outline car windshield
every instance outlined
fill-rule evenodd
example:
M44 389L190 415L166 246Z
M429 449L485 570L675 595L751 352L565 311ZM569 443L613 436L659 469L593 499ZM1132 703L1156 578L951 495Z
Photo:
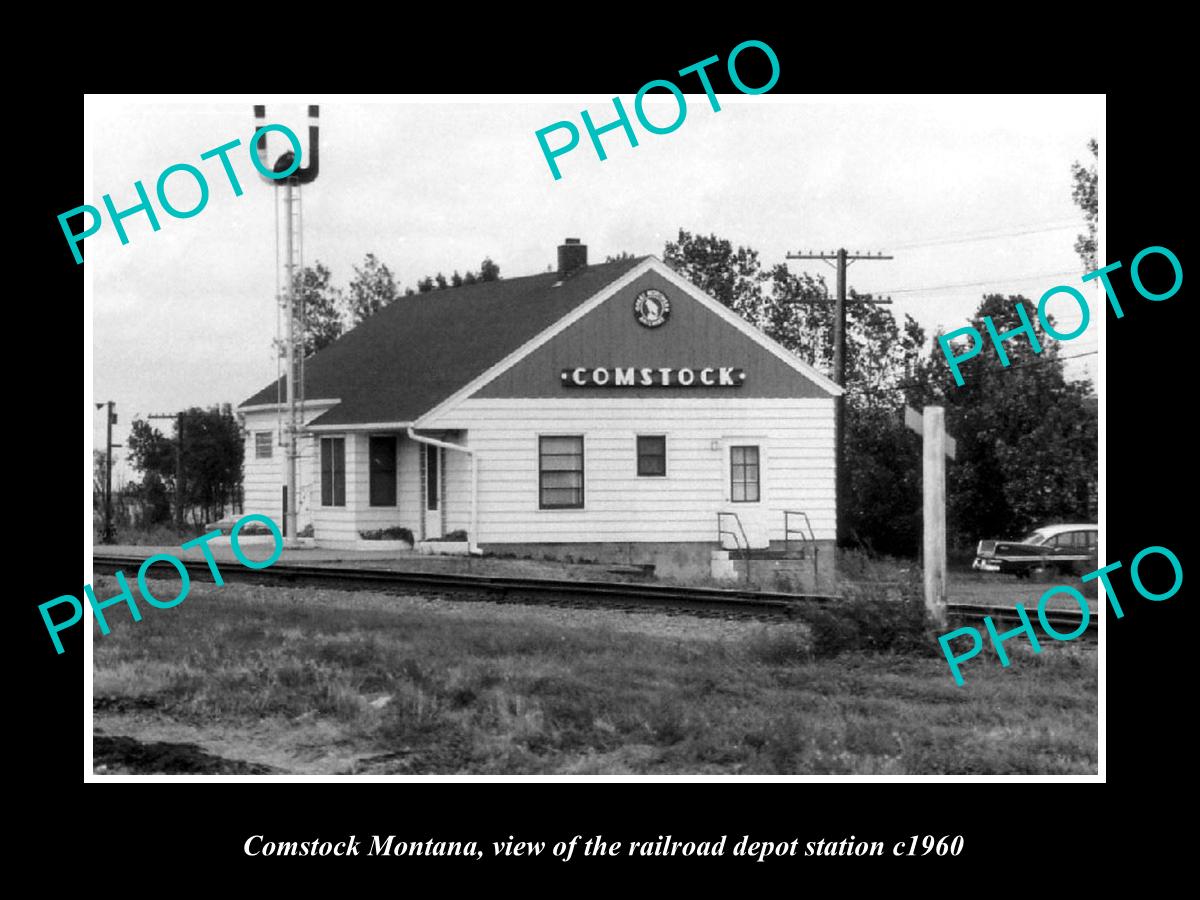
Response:
M1043 531L1039 530L1032 533L1020 541L1020 543L1027 544L1037 545L1042 543L1046 540L1047 536Z

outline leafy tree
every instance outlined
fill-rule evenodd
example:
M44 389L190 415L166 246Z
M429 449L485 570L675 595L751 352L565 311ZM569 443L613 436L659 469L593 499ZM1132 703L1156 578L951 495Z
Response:
M241 485L244 444L236 419L217 408L208 409L190 408L183 413L182 494L184 509L190 510L193 523L198 524L220 518ZM155 511L150 523L170 519L171 509L164 501L168 491L172 497L179 497L180 487L176 482L176 449L179 445L179 433L169 438L140 418L132 423L128 445L130 462L143 476L140 494L142 499L154 504Z
M102 510L106 479L106 452L101 450L93 450L93 497L94 509Z
M1022 325L1015 308L1021 303L1044 350L1037 355L1024 334L1003 343L1011 365L1003 368L995 355L986 352L962 365L964 386L956 386L935 338L933 354L922 362L920 376L910 383L909 399L914 408L932 404L945 406L947 428L957 441L958 456L947 468L948 543L963 547L987 537L1019 537L1036 527L1058 521L1085 521L1094 517L1097 463L1097 410L1089 381L1067 381L1056 341L1047 339L1033 303L1022 296L985 295L970 324L986 336L983 316L990 316L1001 334Z
M348 303L351 325L356 325L393 302L400 293L393 275L389 268L372 253L367 253L362 267L354 266L354 276L349 285Z
M142 483L129 487L132 498L142 506L145 526L170 521L171 511L170 497L174 492L173 487L175 475L173 442L145 420L135 419L131 425L131 432L127 440L128 458L133 467L142 474Z
M1087 233L1078 236L1075 243L1075 249L1088 273L1098 268L1097 249L1098 202L1098 142L1092 138L1087 145L1093 159L1091 167L1087 169L1078 161L1072 164L1073 187L1072 194L1074 202L1084 214Z
M471 271L461 274L456 269L449 280L439 272L436 276L422 278L417 282L416 293L422 294L449 287L457 287L499 280L500 267L489 258L485 258L482 263L478 272ZM406 296L412 296L414 291L410 288L405 291Z
M715 299L755 324L756 315L762 304L762 287L763 277L757 251L742 247L734 248L728 240L720 239L714 234L708 236L696 235L680 229L677 241L666 243L664 250L664 261L672 268Z
M902 409L907 382L917 373L926 334L910 316L899 324L887 307L865 303L847 304L845 485L844 514L848 534L862 545L879 552L912 553L920 533L920 450L902 424ZM764 272L757 252L715 236L693 235L681 229L677 240L666 244L663 260L756 327L826 375L832 375L834 305L822 277L793 272L781 263ZM849 299L872 299L849 291Z
M306 357L324 348L340 337L344 330L344 324L340 310L343 303L342 291L331 284L331 271L318 260L313 267L305 267L295 275L295 284L297 319L300 324L301 348Z
M605 259L605 263L610 263L634 259L635 255L625 251L623 251L615 255L607 255Z
M144 473L141 483L129 484L120 495L123 499L127 494L129 502L141 510L140 523L143 527L172 521L171 492L157 471ZM114 521L119 521L116 508L114 510ZM118 506L115 497L114 506Z
M130 435L127 442L129 462L140 472L165 471L170 467L171 476L174 477L174 443L146 421L141 419L135 419L131 425Z

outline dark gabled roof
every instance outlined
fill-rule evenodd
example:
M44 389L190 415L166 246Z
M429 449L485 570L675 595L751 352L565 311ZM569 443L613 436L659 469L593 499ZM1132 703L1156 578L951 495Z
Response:
M401 297L310 358L305 363L305 391L307 400L340 399L340 403L310 423L324 425L409 422L420 417L644 260L640 257L584 267L563 280L557 272L475 284ZM286 376L250 397L241 406L274 404L285 392Z

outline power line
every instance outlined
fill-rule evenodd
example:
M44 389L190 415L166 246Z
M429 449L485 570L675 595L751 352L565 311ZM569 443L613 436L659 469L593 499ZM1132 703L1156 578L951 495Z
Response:
M964 287L992 285L999 285L1009 282L1020 282L1076 274L1078 274L1073 270L1043 273L1028 276L1008 277L1008 276L990 280L954 283L899 289L891 289L865 292L885 294L926 292L937 290Z
M959 243L967 243L1006 237L1012 237L1063 230L1080 227L1080 223L1073 220L1060 220L1056 222L1048 222L1038 226L1033 226L1012 230L982 232L956 236L948 236L903 244L896 245L893 249L910 249L923 247L952 245Z
M1071 359L1084 357L1098 354L1098 350L1093 350L1075 354L1064 355L1032 360L1008 366L1002 368L1011 370L1028 366L1046 364Z
M1070 359L1079 359L1083 356L1095 356L1100 350L1087 350L1087 353L1073 353L1055 356L1047 356L1043 359L1035 359L1009 366L989 366L979 371L986 372L1008 372L1018 368L1024 368L1028 366L1043 366L1051 362L1059 362Z
M988 366L981 371L985 372L992 372L1005 371L1030 366L1061 362L1065 360L1096 355L1099 351L1088 351L1083 353L1055 356L1032 360L1004 367ZM897 386L902 388L924 386L924 381L911 377L901 379L896 382Z

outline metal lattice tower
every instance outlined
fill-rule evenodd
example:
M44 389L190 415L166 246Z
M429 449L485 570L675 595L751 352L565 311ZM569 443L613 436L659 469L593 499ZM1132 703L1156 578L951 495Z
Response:
M303 310L297 308L296 277L303 268L302 210L300 198L300 186L314 182L319 172L318 106L311 104L308 108L309 136L307 154L300 153L306 163L284 178L260 177L274 188L283 190L285 246L283 265L284 285L277 299L283 312L282 323L277 325L276 345L279 349L279 358L286 361L286 379L282 379L286 385L286 412L282 414L279 432L286 454L286 507L284 511L284 536L293 542L297 534L297 490L298 436L303 424L304 376L303 340L306 321ZM267 160L267 134L258 132L266 123L266 106L256 105L253 110L258 138L255 151L264 170L279 173L292 169L295 159L294 153L289 149L272 164ZM276 207L276 238L278 242L278 207ZM276 272L280 270L277 243ZM277 396L279 408L283 408L283 398Z

